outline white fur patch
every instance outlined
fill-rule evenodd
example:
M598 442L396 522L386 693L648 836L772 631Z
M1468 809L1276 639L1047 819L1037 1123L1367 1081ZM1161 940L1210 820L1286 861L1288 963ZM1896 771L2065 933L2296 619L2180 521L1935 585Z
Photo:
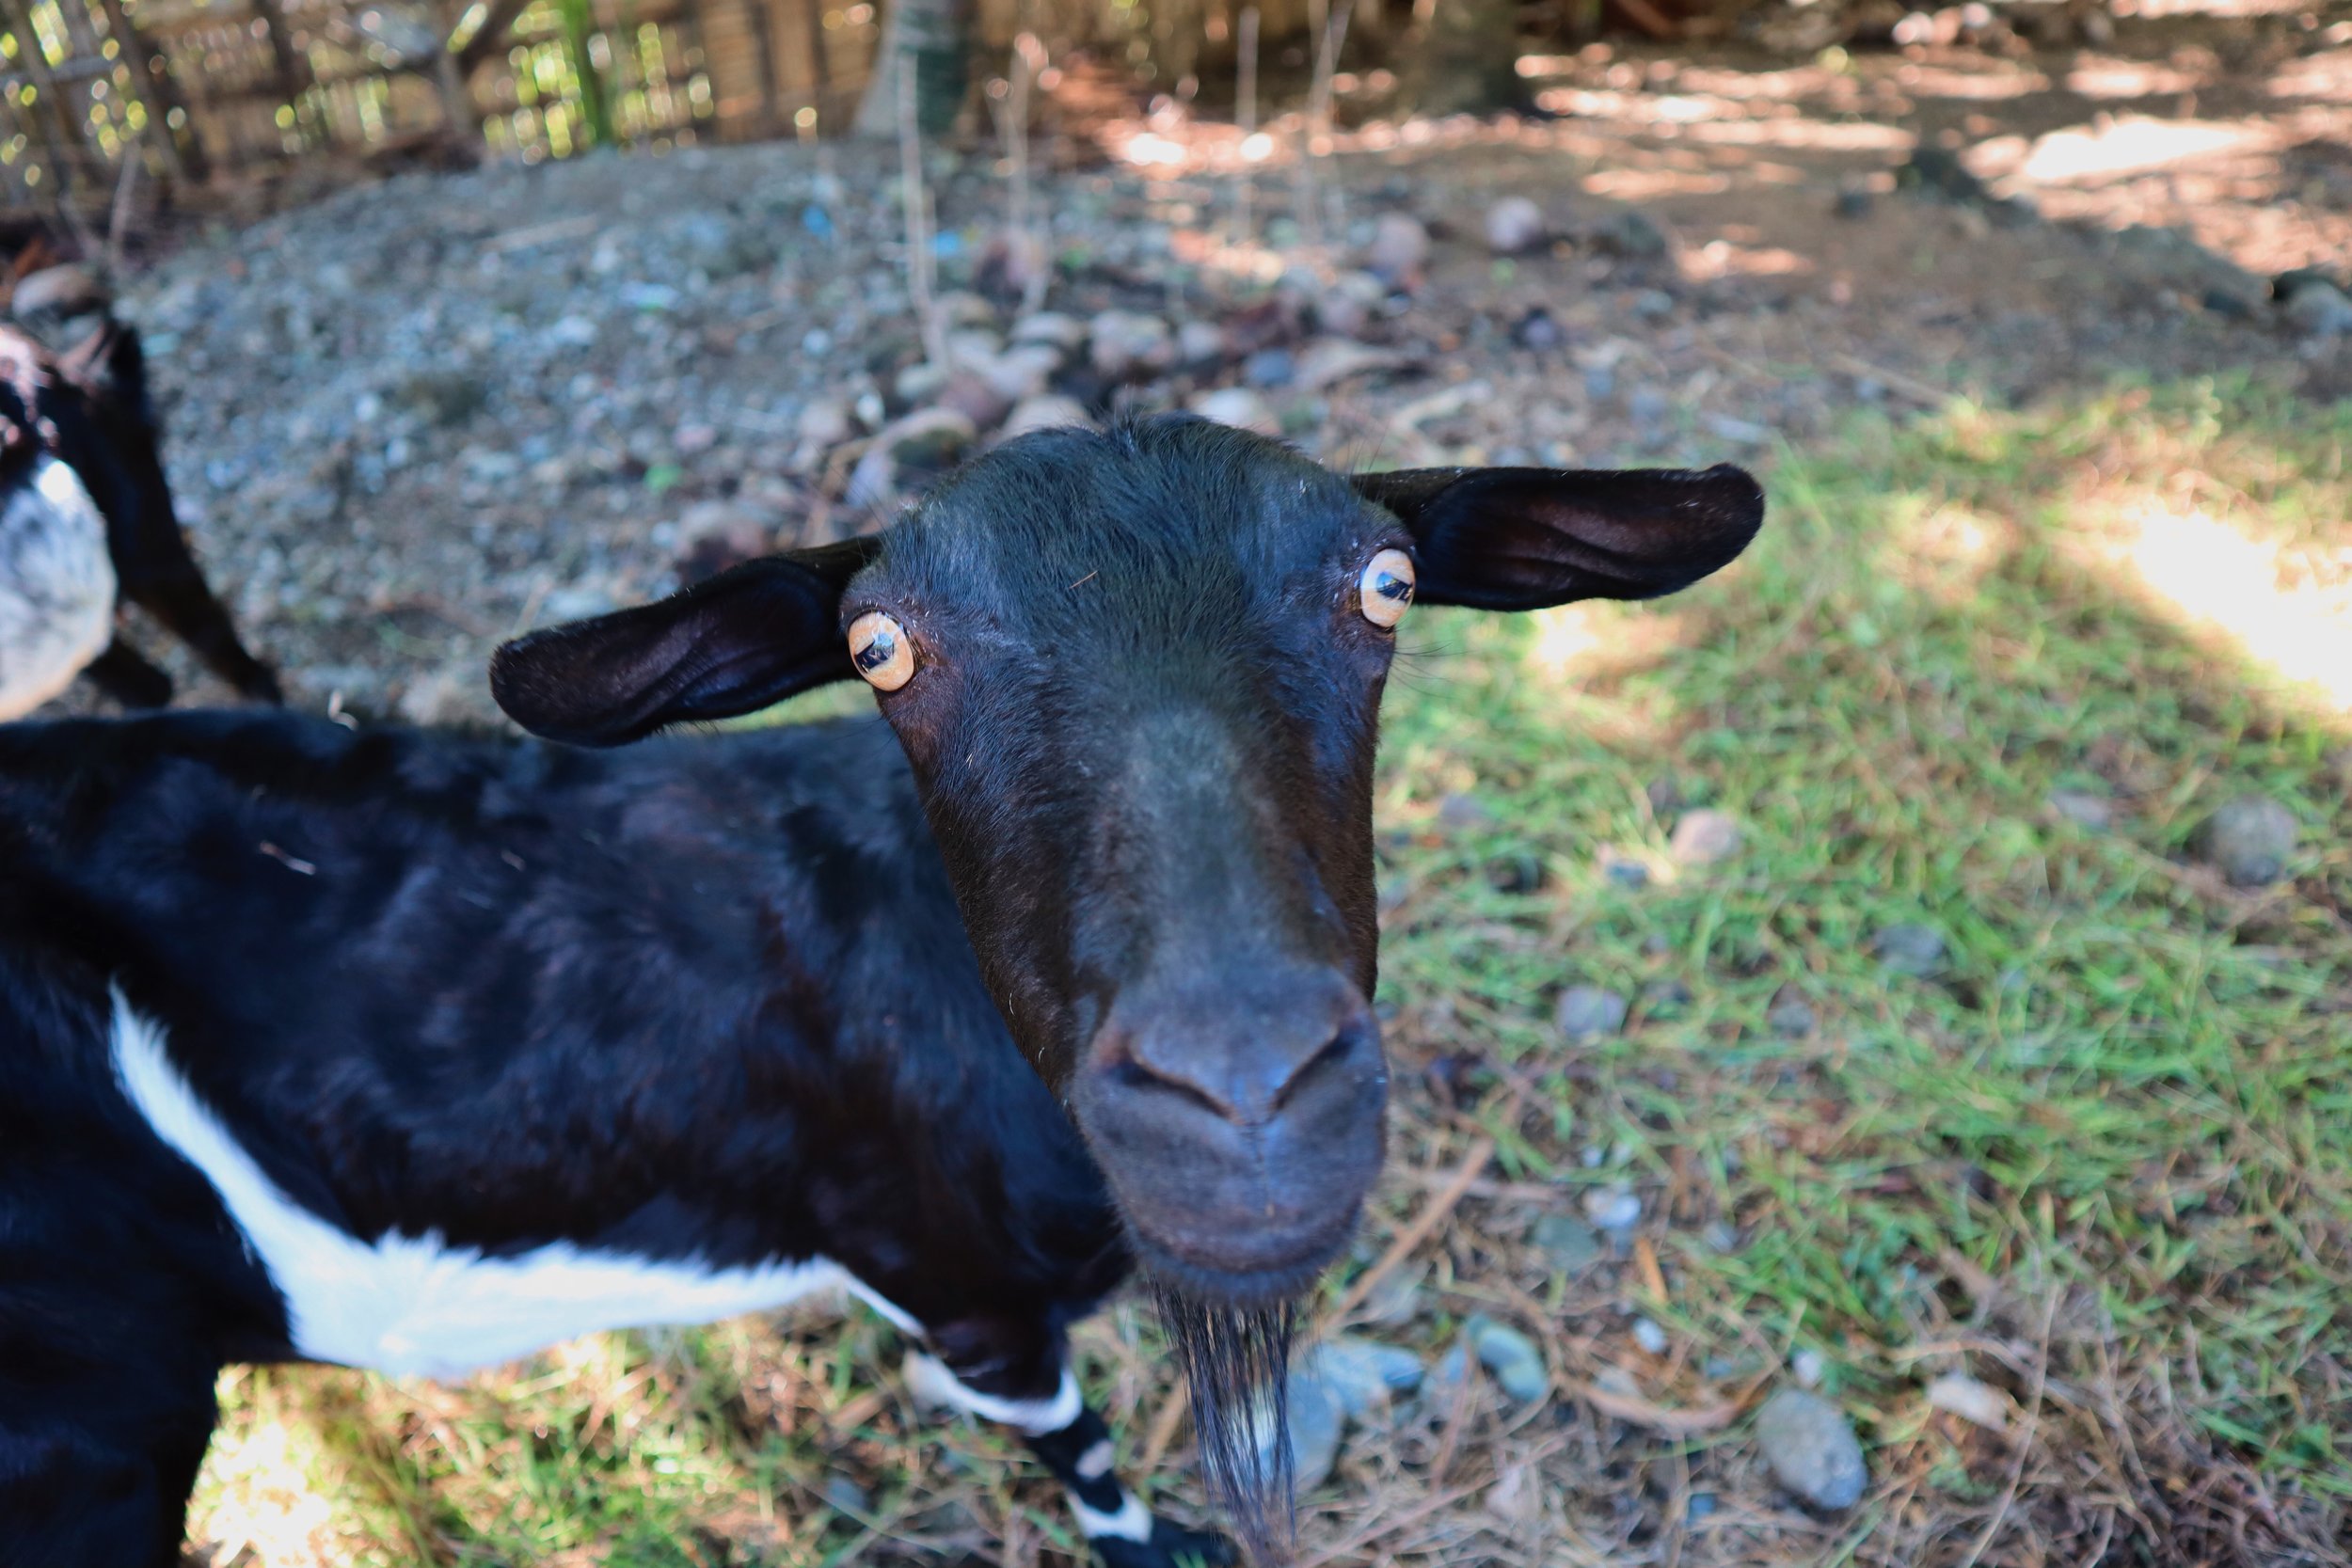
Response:
M21 718L63 690L112 641L118 583L107 545L104 520L70 466L45 453L34 459L32 483L13 486L0 501L0 721Z
M952 1408L1036 1436L1060 1431L1076 1419L1084 1406L1073 1374L1065 1367L1057 1392L1050 1398L1025 1401L1006 1399L973 1390L958 1380L944 1363L923 1352L911 1351L905 1359L904 1375L910 1393L919 1405Z
M205 1175L285 1302L293 1348L303 1356L396 1374L446 1378L505 1362L579 1335L610 1328L699 1323L782 1306L829 1289L854 1292L903 1328L913 1321L825 1258L725 1269L591 1251L558 1242L514 1257L485 1258L476 1249L447 1246L437 1233L360 1240L303 1208L276 1186L200 1101L167 1054L160 1030L115 997L112 1047L116 1070L126 1096L161 1138Z
M1122 1490L1122 1506L1116 1513L1104 1513L1090 1508L1073 1494L1070 1499L1083 1534L1089 1539L1113 1537L1137 1543L1148 1543L1152 1534L1153 1517L1139 1497Z
M1105 1438L1097 1441L1080 1455L1073 1467L1082 1480L1094 1481L1109 1474L1115 1464L1114 1447L1110 1439Z

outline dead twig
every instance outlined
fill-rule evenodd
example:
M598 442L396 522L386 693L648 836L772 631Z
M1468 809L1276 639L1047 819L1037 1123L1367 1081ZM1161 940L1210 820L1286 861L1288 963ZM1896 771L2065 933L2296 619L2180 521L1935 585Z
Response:
M1411 1222L1399 1231L1388 1249L1375 1264L1353 1282L1327 1317L1330 1322L1342 1319L1362 1305L1378 1284L1425 1241L1462 1200L1497 1151L1494 1139L1482 1137L1448 1181Z
M897 111L910 296L929 362L944 369L949 361L945 332L936 305L929 196L923 172L917 112L917 84L914 49L901 45L895 62Z

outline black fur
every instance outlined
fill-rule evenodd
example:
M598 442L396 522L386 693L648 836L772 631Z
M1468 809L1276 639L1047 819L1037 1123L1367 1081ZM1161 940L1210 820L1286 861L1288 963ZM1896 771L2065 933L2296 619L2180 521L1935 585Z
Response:
M1368 1004L1375 962L1369 802L1374 731L1392 640L1363 617L1356 580L1372 551L1444 538L1431 580L1461 602L1554 601L1577 538L1642 570L1579 581L1649 589L1710 561L1758 504L1744 475L1517 478L1492 494L1460 478L1366 482L1384 505L1279 446L1179 420L1097 435L1042 434L1000 448L879 540L755 563L667 602L532 637L501 651L493 689L516 719L566 739L609 744L851 674L842 629L867 610L901 620L919 669L874 720L649 743L618 752L243 714L0 727L0 1536L12 1568L169 1562L220 1363L291 1354L286 1310L205 1181L155 1137L110 1078L113 996L162 1025L173 1065L287 1196L358 1238L428 1232L498 1256L553 1243L722 1267L827 1255L916 1319L931 1350L980 1393L1035 1402L1058 1385L1065 1327L1141 1261L1163 1288L1214 1482L1261 1552L1278 1556L1290 1528L1286 1456L1262 1474L1250 1437L1253 1402L1279 1398L1291 1300L1345 1241L1378 1161L1385 1075ZM1203 1539L1159 1523L1147 1543L1104 1542L1115 1568L1159 1568Z

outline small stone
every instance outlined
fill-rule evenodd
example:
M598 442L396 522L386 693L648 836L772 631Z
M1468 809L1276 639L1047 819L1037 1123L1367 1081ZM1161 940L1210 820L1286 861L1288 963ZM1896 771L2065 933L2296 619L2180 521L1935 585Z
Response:
M828 1477L821 1489L825 1503L838 1513L860 1518L870 1515L872 1507L871 1500L867 1493L848 1477L836 1474Z
M1024 400L1014 407L1000 429L999 439L1007 439L1037 430L1058 428L1092 429L1093 421L1083 405L1073 399L1057 394L1046 394Z
M1742 846L1742 832L1735 820L1722 812L1701 809L1686 812L1677 822L1669 842L1669 851L1677 863L1688 866L1715 864L1737 854Z
M1541 891L1549 880L1542 862L1530 853L1511 853L1488 862L1485 868L1486 880L1498 892L1509 895L1526 895Z
M1636 423L1647 430L1654 430L1663 424L1672 411L1671 401L1661 390L1650 387L1636 388L1628 400L1628 412Z
M583 585L553 590L544 596L540 608L542 624L558 624L603 615L616 608L616 601L612 594L598 587Z
M1591 242L1601 253L1628 260L1653 260L1666 256L1670 244L1664 231L1655 221L1637 210L1628 209L1613 214L1591 231Z
M1529 1235L1529 1242L1555 1271L1571 1277L1601 1259L1607 1249L1597 1227L1572 1214L1552 1212L1537 1219Z
M1809 1507L1838 1512L1854 1506L1867 1484L1867 1469L1861 1446L1844 1414L1821 1396L1800 1389L1783 1388L1769 1399L1756 1414L1756 1437L1760 1451L1777 1481Z
M2000 1433L2008 1428L2009 1396L1979 1380L1962 1373L1947 1373L1931 1381L1925 1391L1928 1403L1992 1432Z
M1826 1362L1820 1352L1808 1347L1798 1350L1791 1358L1791 1372L1800 1386L1808 1389L1817 1388L1826 1374Z
M1643 1205L1637 1196L1622 1185L1593 1189L1584 1195L1581 1204L1587 1218L1602 1232L1627 1232L1640 1221Z
M1899 923L1881 928L1870 940L1870 948L1883 966L1897 973L1925 977L1942 971L1947 947L1943 934L1933 927L1915 923Z
M1311 1347L1298 1364L1333 1392L1347 1418L1360 1420L1383 1411L1394 1397L1412 1393L1422 1385L1427 1371L1419 1356L1407 1349L1351 1336L1342 1336Z
M1168 324L1158 318L1135 312L1108 310L1097 314L1089 324L1090 360L1096 372L1114 382L1164 370L1173 363L1176 350Z
M1653 1321L1646 1318L1637 1318L1632 1324L1632 1336L1641 1349L1652 1355L1663 1355L1670 1343L1666 1331Z
M1263 388L1277 388L1288 386L1297 377L1295 356L1287 349L1268 348L1252 353L1243 363L1243 379L1250 386Z
M1215 324L1198 320L1186 320L1177 328L1176 340L1179 362L1187 365L1211 365L1222 360L1226 352L1224 334Z
M1613 884L1628 889L1636 890L1648 886L1650 875L1647 865L1614 847L1603 846L1597 858L1605 877Z
M1062 366L1064 356L1061 350L1043 343L1014 344L999 353L967 363L964 368L980 378L1010 404L1043 394L1054 373Z
M1485 231L1487 245L1495 254L1507 256L1521 254L1542 243L1546 237L1546 226L1542 211L1534 201L1523 196L1512 196L1502 198L1488 207L1485 219Z
M1438 825L1449 830L1460 830L1490 826L1495 819L1493 811L1474 795L1465 792L1450 792L1439 800L1436 815Z
M1704 1227L1701 1235L1703 1243L1711 1251L1721 1255L1730 1255L1740 1251L1740 1240L1737 1228L1725 1220L1716 1219Z
M1539 351L1548 351L1561 348L1566 341L1566 332L1549 310L1540 305L1529 310L1513 329L1513 339L1520 347Z
M903 482L913 474L943 467L977 438L977 424L967 416L948 408L918 409L880 431L852 470L844 499L852 508L882 504L898 494Z
M1421 1316L1424 1303L1421 1275L1408 1271L1399 1271L1385 1277L1373 1289L1359 1310L1360 1320L1365 1323L1391 1326L1410 1323Z
M1555 1021L1559 1029L1571 1042L1591 1040L1619 1033L1630 1010L1626 997L1614 991L1594 986L1575 986L1562 992L1556 1006Z
M1694 1525L1709 1517L1717 1511L1718 1503L1714 1494L1707 1492L1692 1492L1689 1497L1686 1507L1686 1519Z
M2334 281L2309 269L2282 276L2273 283L2274 295L2290 324L2307 339L2323 341L2352 332L2352 300Z
M1867 186L1859 184L1848 184L1841 187L1836 198L1835 213L1840 219L1856 220L1868 216L1875 203L1875 194Z
M2299 829L2294 815L2274 798L2250 792L2226 802L2198 832L2196 843L2202 856L2219 870L2232 885L2243 888L2264 886L2279 880L2296 848Z
M2091 832L2104 832L2111 826L2113 810L2111 801L2105 797L2084 791L2059 790L2052 793L2048 800L2051 811L2059 817Z
M1721 414L1707 415L1703 422L1710 433L1725 441L1742 445L1758 446L1770 443L1774 437L1771 427L1756 422Z
M1766 1014L1767 1024L1776 1035L1788 1039L1807 1038L1816 1031L1818 1022L1814 1009L1793 988L1784 987L1775 996Z
M1015 323L1009 335L1013 344L1041 344L1072 353L1087 342L1089 333L1086 324L1062 312L1041 311L1024 317Z
M1286 1423L1295 1485L1302 1494L1321 1484L1328 1476L1337 1459L1343 1423L1343 1405L1335 1388L1305 1362L1289 1371L1286 1381ZM1261 1459L1270 1461L1273 1455L1273 1422L1262 1419L1255 1423Z
M1333 387L1359 375L1404 368L1409 361L1406 356L1394 350L1376 348L1343 338L1322 337L1308 344L1297 360L1296 384L1311 391Z
M1661 321L1672 315L1676 307L1674 296L1661 289L1646 289L1637 293L1632 302L1632 308L1636 315L1645 320Z
M1418 282L1431 249L1428 232L1421 222L1407 214L1391 212L1380 214L1365 254L1366 268L1391 286L1408 287Z
M893 381L893 393L902 404L920 404L933 400L946 385L950 373L947 367L919 360L899 370Z
M1388 292L1380 279L1368 273L1353 272L1337 278L1332 287L1316 297L1315 321L1321 331L1344 338L1354 338L1365 330L1383 303Z
M1506 1395L1525 1404L1541 1399L1549 1392L1550 1381L1540 1349L1525 1335L1479 1314L1465 1323L1465 1338L1480 1361Z
M1189 405L1191 412L1215 422L1269 436L1279 436L1282 431L1279 419L1257 393L1246 388L1223 388L1205 391L1195 396Z

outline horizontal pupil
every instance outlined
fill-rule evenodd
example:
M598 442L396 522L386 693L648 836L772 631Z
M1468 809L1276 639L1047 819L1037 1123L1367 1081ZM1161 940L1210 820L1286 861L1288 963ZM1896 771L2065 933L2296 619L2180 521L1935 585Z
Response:
M1376 591L1385 597L1401 601L1410 599L1414 585L1401 578L1385 574L1376 584Z
M855 656L855 661L862 670L871 670L889 661L895 651L893 641L887 634L880 634Z

